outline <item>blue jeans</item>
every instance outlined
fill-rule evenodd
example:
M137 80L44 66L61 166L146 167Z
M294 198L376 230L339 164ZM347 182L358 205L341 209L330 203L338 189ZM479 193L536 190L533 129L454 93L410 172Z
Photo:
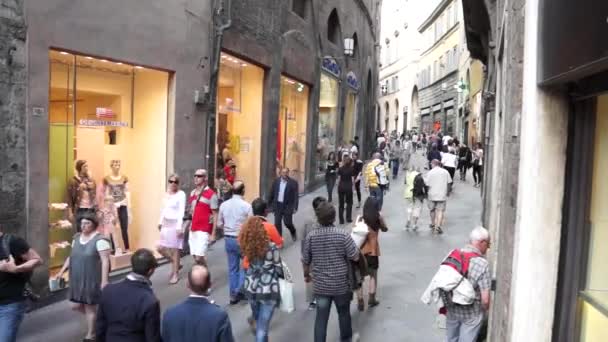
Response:
M398 173L399 169L399 163L400 163L399 159L392 159L391 161L392 171L393 179L397 178Z
M232 299L236 298L239 294L245 278L244 271L241 267L241 251L240 247L236 238L232 237L226 236L225 241L225 248L227 255L228 259L229 277L229 282L230 296Z
M267 342L269 333L270 326L270 322L272 318L276 305L276 303L267 301L260 301L250 300L250 304L252 312L252 316L256 323L256 333L255 342Z
M24 317L26 309L26 305L25 301L18 302L7 304L0 304L0 342L15 342L16 340L18 329Z
M350 310L350 304L352 297L352 293L348 293L343 295L333 296L316 295L317 303L317 311L314 329L314 342L326 342L327 329L328 321L331 310L332 301L335 304L338 314L340 334L340 342L350 342L352 339L352 328Z
M376 198L378 202L378 210L381 210L383 205L383 200L384 190L379 187L370 187L369 192L370 190L370 196Z

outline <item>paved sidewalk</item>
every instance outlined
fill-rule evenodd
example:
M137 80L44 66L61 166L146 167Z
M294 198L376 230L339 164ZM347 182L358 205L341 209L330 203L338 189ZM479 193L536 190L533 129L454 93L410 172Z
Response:
M454 247L459 247L466 243L468 232L479 222L481 207L478 189L473 188L470 174L468 183L456 182L454 193L448 202L447 219L444 229L445 233L439 236L431 234L429 228L428 208L423 209L419 232L404 231L407 210L403 198L403 173L398 180L393 181L390 192L385 197L384 212L390 231L381 234L380 241L381 250L378 294L381 304L377 307L359 314L354 301L351 308L354 331L359 332L362 341L400 342L404 341L421 342L445 341L445 331L437 328L435 322L436 316L434 308L425 306L419 299L442 258ZM300 243L293 244L286 233L286 247L281 254L290 267L296 280L296 312L289 314L276 311L271 324L270 340L284 342L312 341L315 313L306 309L303 281L300 262ZM81 341L84 330L83 318L69 309L69 303L64 301L40 309L27 315L21 329L18 341L29 342L66 341ZM236 341L252 341L253 337L248 330L246 319L250 312L249 307L244 304L228 306L227 262L222 240L214 245L209 257L213 284L212 296L218 304L226 307L231 319ZM154 289L164 309L183 300L187 295L184 279L174 286L167 285L169 268L163 265L153 276ZM304 223L313 220L311 202L314 197L320 195L326 196L326 190L322 188L301 198L300 209L293 219L300 231ZM332 309L327 342L339 341L337 314ZM417 154L415 164L422 168L426 160ZM184 261L186 270L192 262L188 256Z

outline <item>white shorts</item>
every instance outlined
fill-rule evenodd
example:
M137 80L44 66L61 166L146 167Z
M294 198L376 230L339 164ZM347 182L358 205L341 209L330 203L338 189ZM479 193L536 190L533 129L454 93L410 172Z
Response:
M210 234L206 232L198 231L193 231L195 232L190 232L189 237L190 254L194 256L205 256L207 252L209 244Z

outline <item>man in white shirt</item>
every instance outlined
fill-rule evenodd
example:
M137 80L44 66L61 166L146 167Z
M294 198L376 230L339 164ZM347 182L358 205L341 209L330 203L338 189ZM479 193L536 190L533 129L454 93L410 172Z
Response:
M253 216L252 208L250 204L243 199L245 188L243 181L235 181L233 187L233 196L229 200L222 203L219 209L218 220L218 227L224 227L225 249L227 254L229 267L229 278L230 300L230 304L236 304L243 298L240 290L244 281L244 271L241 267L242 254L237 239L242 225L249 217Z
M441 163L442 164L444 169L450 174L450 177L452 181L449 186L448 189L448 195L450 195L452 191L453 180L457 166L458 162L458 157L454 154L456 153L449 152L447 153L441 153L442 158Z
M442 141L443 145L446 146L448 145L450 140L452 140L452 137L448 135L444 135L446 136L443 136Z
M431 229L439 234L443 233L441 226L443 225L445 211L449 185L452 181L449 173L440 166L440 161L436 159L431 161L432 169L425 175L424 180L428 188L428 203L431 219Z

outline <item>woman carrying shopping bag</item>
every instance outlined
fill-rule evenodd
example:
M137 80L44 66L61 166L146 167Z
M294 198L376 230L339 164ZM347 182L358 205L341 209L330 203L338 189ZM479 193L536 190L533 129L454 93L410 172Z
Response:
M373 197L368 197L363 208L363 220L368 227L368 232L367 237L361 249L362 254L366 257L369 280L369 285L368 292L369 296L368 303L369 307L377 306L379 302L376 297L377 285L377 274L379 266L380 247L379 246L379 231L386 232L388 229L378 209L377 200ZM358 307L359 311L363 311L365 306L363 295L363 286L357 290Z
M277 246L269 240L262 218L255 216L250 218L242 225L239 237L239 241L242 252L249 262L249 266L246 271L244 286L245 295L249 301L251 307L253 319L250 323L252 329L255 324L255 342L267 342L270 324L275 308L281 303L281 294L279 290L279 279L284 277L281 259Z

